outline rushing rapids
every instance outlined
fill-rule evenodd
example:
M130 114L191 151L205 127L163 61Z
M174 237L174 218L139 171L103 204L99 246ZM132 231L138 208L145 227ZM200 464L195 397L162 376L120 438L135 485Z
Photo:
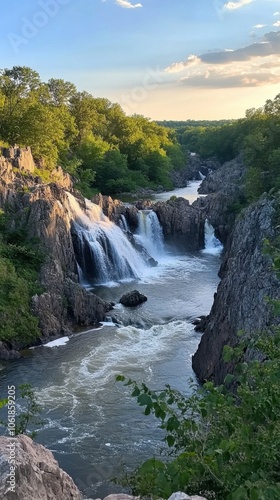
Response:
M46 424L38 432L38 441L53 451L61 467L71 475L83 493L89 497L103 497L116 489L109 480L120 473L120 462L123 461L132 468L153 454L157 457L162 447L162 434L155 422L144 417L129 395L129 389L118 386L115 382L115 375L120 373L139 381L145 381L155 389L162 388L167 383L187 394L190 390L188 380L192 376L191 357L199 344L199 335L193 330L192 320L200 315L208 315L218 281L217 272L219 265L218 256L201 252L191 253L169 253L164 251L162 232L156 215L152 210L139 212L139 225L135 237L137 245L141 246L159 261L158 267L150 268L141 253L129 242L125 218L122 222L122 229L109 220L98 206L88 201L80 203L68 193L68 204L69 218L73 221L72 236L75 246L80 282L94 284L94 290L102 299L117 303L122 294L136 287L139 291L148 297L148 301L135 310L127 310L118 303L110 313L112 321L103 324L101 328L66 337L45 347L34 348L24 359L0 367L2 371L0 390L4 393L9 379L18 386L23 380L32 384L43 410L42 419ZM113 280L115 286L108 286ZM206 246L211 241L206 238ZM136 286L131 280L137 280Z

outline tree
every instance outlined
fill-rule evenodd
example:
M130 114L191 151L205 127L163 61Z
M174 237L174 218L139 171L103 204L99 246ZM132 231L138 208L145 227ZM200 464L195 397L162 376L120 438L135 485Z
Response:
M75 85L70 82L66 81L62 79L53 79L53 78L48 81L47 85L50 93L51 99L52 104L59 107L68 105L71 99L77 92Z

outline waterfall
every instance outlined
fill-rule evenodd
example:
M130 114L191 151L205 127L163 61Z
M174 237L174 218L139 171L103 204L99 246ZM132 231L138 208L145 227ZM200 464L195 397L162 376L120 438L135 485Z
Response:
M201 180L203 181L206 177L207 176L203 175L199 170L199 175Z
M144 273L146 268L146 264L143 258L133 247L126 237L122 230L105 216L100 207L86 200L86 205L84 211L81 207L76 199L68 192L69 210L73 221L71 230L76 257L79 266L81 270L84 280L90 283L107 283L111 281L117 281L140 278Z
M205 225L205 248L202 252L208 254L216 255L222 251L223 247L221 243L215 236L213 227L207 219L206 218Z
M126 232L130 230L129 229L126 218L122 213L120 216L120 226L122 230Z
M135 236L138 241L144 246L150 255L154 258L158 258L158 256L164 253L164 245L163 234L162 229L157 216L153 210L141 210L138 214L138 228L137 233Z

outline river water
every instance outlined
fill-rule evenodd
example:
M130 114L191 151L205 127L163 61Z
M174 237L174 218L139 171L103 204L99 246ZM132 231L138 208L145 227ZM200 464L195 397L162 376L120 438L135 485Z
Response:
M103 298L117 302L123 293L136 288L148 297L148 301L135 310L127 310L117 303L107 322L99 328L73 335L64 345L52 347L45 346L29 350L22 359L11 363L2 362L0 388L2 396L7 390L7 385L29 382L33 387L43 410L42 417L45 423L39 430L37 440L53 452L61 467L68 472L85 495L95 498L104 496L119 489L109 481L127 467L131 469L148 457L159 455L162 447L162 435L153 416L145 417L135 401L131 399L129 389L114 381L117 374L123 374L140 382L145 381L151 388L160 389L167 383L186 394L190 393L189 378L194 376L191 366L191 357L199 343L200 335L194 331L191 321L198 316L209 313L218 282L219 256L216 251L208 253L200 252L193 254L173 254L163 251L157 257L159 264L157 268L149 268L140 280L96 286L94 291ZM112 320L120 322L121 326L116 327Z

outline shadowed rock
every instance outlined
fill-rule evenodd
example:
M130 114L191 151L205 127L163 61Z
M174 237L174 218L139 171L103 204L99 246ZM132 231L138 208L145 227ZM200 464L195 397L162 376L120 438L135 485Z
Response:
M120 302L123 305L127 307L135 307L147 301L147 297L136 290L133 291L126 294L121 297Z

